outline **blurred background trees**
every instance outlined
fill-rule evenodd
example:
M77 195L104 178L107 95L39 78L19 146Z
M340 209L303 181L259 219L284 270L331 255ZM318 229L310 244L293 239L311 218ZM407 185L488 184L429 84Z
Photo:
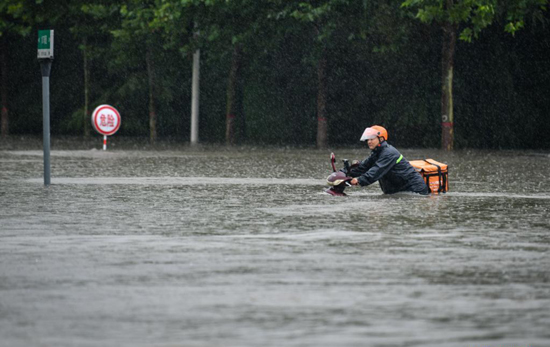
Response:
M200 138L203 143L296 145L320 147L356 144L364 127L378 123L388 128L391 143L401 147L482 148L550 148L550 57L549 13L547 0L500 1L496 0L440 0L372 1L330 0L295 1L275 0L73 0L0 0L0 80L1 134L41 134L41 73L36 58L36 36L39 29L55 29L55 59L52 66L51 95L52 135L90 136L90 112L99 104L108 103L118 108L124 118L118 135L146 137L152 142L163 140L186 142L190 140L192 54L201 49Z

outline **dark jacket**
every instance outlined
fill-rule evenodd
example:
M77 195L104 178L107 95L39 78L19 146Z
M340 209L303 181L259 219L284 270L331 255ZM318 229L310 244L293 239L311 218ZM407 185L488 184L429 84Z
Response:
M428 195L430 191L422 177L410 164L395 148L384 141L376 148L372 151L371 155L354 168L349 173L351 177L358 177L358 181L361 186L366 186L378 181L382 190L386 194L391 194L404 191L408 191Z

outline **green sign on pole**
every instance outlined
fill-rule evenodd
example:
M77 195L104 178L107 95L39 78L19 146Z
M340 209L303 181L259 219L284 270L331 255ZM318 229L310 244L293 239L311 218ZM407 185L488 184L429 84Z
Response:
M54 30L38 30L38 59L53 59L54 55Z

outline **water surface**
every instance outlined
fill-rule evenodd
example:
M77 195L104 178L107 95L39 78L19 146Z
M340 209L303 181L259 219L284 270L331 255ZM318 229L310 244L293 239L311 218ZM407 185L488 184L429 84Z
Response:
M334 197L324 194L324 180L330 172L329 151L294 149L187 147L143 151L138 149L72 150L70 146L52 149L52 186L43 187L41 150L0 150L0 346L546 346L550 345L550 158L549 153L516 151L458 151L451 154L434 150L402 150L406 159L433 158L450 164L450 193L428 197L406 194L382 195L379 186L348 189L349 197ZM368 154L365 149L335 149L338 158L362 158Z

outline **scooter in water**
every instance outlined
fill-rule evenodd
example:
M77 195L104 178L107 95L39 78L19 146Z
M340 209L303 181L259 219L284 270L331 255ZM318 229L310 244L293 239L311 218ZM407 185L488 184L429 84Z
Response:
M343 159L344 168L341 170L336 170L335 163L336 159L334 153L331 153L330 159L333 171L334 172L327 177L327 184L331 187L325 190L326 193L335 196L348 196L344 191L346 187L351 186L350 181L354 178L349 176L349 173L352 168L358 165L358 161L354 161L351 165L347 159Z

